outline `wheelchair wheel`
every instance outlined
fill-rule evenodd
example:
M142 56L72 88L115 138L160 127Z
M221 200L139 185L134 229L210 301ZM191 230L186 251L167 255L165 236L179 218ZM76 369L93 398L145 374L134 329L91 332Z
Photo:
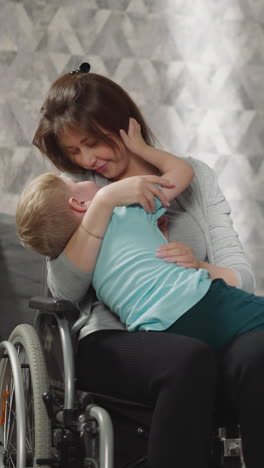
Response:
M50 423L42 395L48 391L48 380L45 361L43 355L39 339L36 332L32 326L27 324L23 324L16 327L9 337L9 341L15 346L20 364L24 391L25 417L26 447L26 467L38 467L37 459L49 459L51 455L51 434ZM13 438L16 430L15 423L14 401L9 401L10 410L8 420L7 417L4 426L12 421L13 428L9 433L9 439L4 442L9 445L13 444ZM12 377L8 364L6 363L3 381L10 381L10 389L12 389ZM8 468L15 467L12 463L12 457L10 463L3 466ZM49 468L49 466L41 462L41 467ZM12 399L12 390L9 398Z
M6 467L10 467L25 468L25 415L22 376L20 366L16 351L13 345L7 341L3 341L0 346L1 350L0 373L1 406L0 423L0 458L1 468Z

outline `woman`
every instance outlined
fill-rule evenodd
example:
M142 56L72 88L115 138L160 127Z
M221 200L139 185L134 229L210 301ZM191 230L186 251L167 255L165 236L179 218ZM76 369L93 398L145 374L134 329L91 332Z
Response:
M213 402L216 367L211 350L201 342L186 337L152 332L126 332L120 322L103 304L99 302L90 288L87 294L88 277L83 260L84 250L76 252L75 245L70 240L65 253L49 263L48 283L53 295L79 303L82 313L79 320L80 336L77 361L77 376L81 388L141 402L151 403L154 407L148 450L150 468L181 466L183 468L205 468L208 464L208 443ZM152 135L136 105L121 87L105 77L88 73L89 66L83 64L79 69L58 79L52 86L43 106L41 119L33 142L59 169L68 172L77 180L92 179L101 186L111 182L126 179L128 184L120 196L124 205L139 202L147 212L154 209L154 194L166 205L163 193L156 185L167 186L156 169L127 151L120 137L120 129L127 131L130 116L139 122L144 140L149 144L153 141ZM186 268L203 268L208 270L212 279L221 278L231 285L240 287L250 292L254 290L254 278L250 267L246 261L242 248L229 216L230 210L216 182L213 172L204 164L192 158L187 158L194 168L195 176L191 185L171 203L167 213L168 219L169 245L160 247L158 255L166 261L179 263ZM264 385L260 370L260 365L264 351L264 336L261 331L242 335L223 352L221 362L226 393L232 397L239 412L245 458L248 468L261 466L261 435L255 432L256 423L261 427L264 410L261 395ZM90 241L90 257L96 256L100 248L95 239ZM93 233L96 228L96 215L92 220Z

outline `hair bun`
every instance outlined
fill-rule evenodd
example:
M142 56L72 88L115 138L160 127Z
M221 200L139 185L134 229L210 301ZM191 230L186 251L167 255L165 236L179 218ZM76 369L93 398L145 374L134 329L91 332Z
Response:
M86 62L82 63L79 67L80 73L88 73L90 71L91 67L91 65L89 63Z
M78 74L89 73L90 69L91 69L91 65L89 63L85 62L83 62L83 64L82 62L77 70L73 70L70 74L75 75L73 74Z

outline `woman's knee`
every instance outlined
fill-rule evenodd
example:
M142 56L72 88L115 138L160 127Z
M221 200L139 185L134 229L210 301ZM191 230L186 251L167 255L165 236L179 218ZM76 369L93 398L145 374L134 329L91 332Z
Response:
M258 371L263 369L264 357L264 331L250 331L243 334L234 339L230 345L224 350L222 361L222 366L224 374L231 378L237 377L242 378L248 375L254 376Z

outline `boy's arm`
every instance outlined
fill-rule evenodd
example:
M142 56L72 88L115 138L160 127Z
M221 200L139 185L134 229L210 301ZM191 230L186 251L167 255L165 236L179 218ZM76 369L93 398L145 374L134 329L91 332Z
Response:
M136 120L130 117L128 133L123 130L120 130L121 137L127 148L135 154L154 166L158 168L164 178L172 182L175 186L172 188L163 188L163 192L167 199L171 200L185 190L192 180L194 173L192 166L189 163L182 159L165 151L154 148L146 144L141 135L140 127Z
M99 195L101 191L99 191L94 198L85 214L79 227L74 233L67 244L64 250L65 254L72 263L84 272L92 272L94 269L98 255L100 250L103 237L111 218L114 206L111 205L110 200L105 200L101 197Z
M124 179L110 184L100 189L90 203L88 208L83 217L81 224L70 239L65 248L64 252L71 262L80 269L86 272L93 272L101 246L101 243L115 207L124 205L139 204L147 211L151 213L148 197L148 192L159 197L162 202L166 205L167 201L165 196L156 185L167 188L173 185L163 178L155 175L149 175L147 176L137 176Z
M110 220L115 206L126 205L130 205L136 203L140 204L147 212L151 212L150 208L151 204L150 200L155 194L162 202L166 207L166 200L171 200L183 191L189 184L193 177L193 169L187 162L167 152L153 148L147 145L141 136L140 127L134 119L130 119L129 130L127 135L125 131L120 132L122 138L128 149L154 166L158 168L163 177L152 175L131 177L110 184L104 187L99 191L96 194L83 218L81 225L72 236L65 248L64 252L73 264L82 270L88 272L92 272L95 266L98 255L101 247L101 243ZM157 187L152 184L157 184L162 187L162 191Z

